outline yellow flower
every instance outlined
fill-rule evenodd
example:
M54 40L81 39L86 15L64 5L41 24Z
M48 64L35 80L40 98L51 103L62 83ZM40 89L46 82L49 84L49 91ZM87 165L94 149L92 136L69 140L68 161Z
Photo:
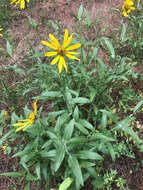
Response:
M129 12L130 14L131 10L135 10L135 7L133 7L134 4L132 0L125 0L124 5L122 7L123 12L122 13L126 18Z
M2 29L4 28L0 27L0 31L4 30ZM3 34L0 33L0 36L3 37Z
M5 151L7 147L8 146L2 146L2 150Z
M25 1L27 1L29 4L29 0L15 0L11 0L11 4L10 2L11 5L15 3L15 5L20 4L20 8L23 9L25 8Z
M20 121L25 121L22 123L16 123L12 125L14 126L21 126L17 128L16 131L17 132L21 130L25 131L25 130L33 124L35 120L35 116L37 115L37 100L38 102L37 98L36 101L34 103L34 112L32 112L29 114L29 118L24 120L17 120Z
M141 0L138 0L138 2L139 4Z
M53 56L57 55L51 62L52 65L58 63L56 62L60 62L58 64L58 69L60 74L62 71L62 70L63 65L67 73L67 66L65 62L64 56L66 56L71 59L75 59L79 61L80 61L80 59L72 55L80 54L77 52L72 52L70 51L78 48L82 45L80 43L69 46L70 43L72 39L72 35L71 34L68 38L68 31L66 28L65 31L63 43L61 46L59 42L52 34L49 34L50 39L50 43L45 41L40 41L45 45L46 45L52 49L56 51L53 51L45 53L45 56Z

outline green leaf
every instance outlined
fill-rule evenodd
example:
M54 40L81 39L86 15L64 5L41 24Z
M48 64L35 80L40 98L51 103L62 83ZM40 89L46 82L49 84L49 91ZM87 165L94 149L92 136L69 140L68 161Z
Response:
M126 40L126 27L124 23L122 23L122 28L121 32L120 37L121 42L125 42Z
M27 181L37 181L37 177L34 176L28 172L26 178Z
M6 176L15 178L19 177L23 177L24 175L24 173L16 172L3 172L5 173L0 173L1 176Z
M15 133L15 129L14 128L12 129L7 133L0 139L0 144L1 146L3 142L11 135Z
M21 75L25 75L25 74L24 70L15 66L11 66L7 69L12 69L13 70L17 73Z
M78 120L79 118L79 110L77 105L74 110L73 116L75 120Z
M30 182L26 184L24 188L24 190L30 190Z
M12 49L10 44L8 40L6 40L7 51L10 57L12 57Z
M43 99L57 98L62 97L62 95L60 91L51 91L45 90L47 91L42 92L42 94L36 98L43 100L41 99L45 100Z
M48 113L48 119L53 120L58 116L64 113L65 113L66 110L59 110L61 111L52 112Z
M70 186L73 181L73 179L69 177L65 179L60 185L59 190L67 190L69 186Z
M80 21L82 16L83 10L83 5L81 4L78 11L78 20Z
M29 23L33 26L36 31L37 29L39 25L39 24L34 21L36 20L33 20L29 15L28 17Z
M68 164L72 171L75 177L76 181L76 188L79 189L81 184L82 186L83 184L83 178L80 166L76 157L72 156L69 156L68 160Z
M78 122L85 127L91 130L95 130L94 129L93 125L86 120L84 119L79 119Z
M53 141L51 140L49 140L45 143L44 144L42 147L43 150L46 146L47 147L52 144Z
M112 58L114 59L115 57L115 52L112 44L108 38L103 38L106 44Z
M98 139L102 141L114 141L116 140L110 137L108 137L104 135L101 133L95 133L91 136L91 140L96 139Z
M87 10L84 8L84 10L86 18L85 19L88 26L89 27L90 27L92 22L91 21L90 17Z
M80 151L76 154L78 158L79 157L81 159L86 159L99 160L103 160L103 157L101 156L97 153L89 150L90 151Z
M134 107L133 112L134 113L140 109L140 108L143 104L143 100L142 100Z
M65 113L58 117L55 127L55 132L58 133L59 133L62 126L66 123L67 123L67 121L69 117L69 113L65 112Z
M69 124L65 126L64 134L64 138L65 140L69 140L72 136L74 128L75 120L73 119L68 123Z
M76 97L78 98L74 98L73 100L75 104L79 103L80 104L85 104L90 103L90 100L86 98L80 97Z
M112 158L113 163L115 160L115 154L114 149L111 143L108 143L107 146L110 154Z
M104 75L107 70L106 66L105 65L102 60L98 57L96 57L96 60L98 64L99 68L100 76L102 73L103 77Z
M41 179L40 172L40 162L37 162L35 168L38 179Z
M41 157L46 158L55 158L56 154L56 150L54 149L52 150L51 150L47 152L46 150L42 151L39 153Z
M54 168L55 173L59 168L60 167L63 160L65 156L65 149L64 145L62 145L58 147L56 154Z
M95 60L98 52L98 48L96 46L93 50L92 55L91 53L91 58L89 60L89 66L95 57Z
M87 138L83 136L77 136L79 137L74 137L69 140L68 143L75 144L82 143L86 143L87 142Z
M66 91L65 96L66 102L69 112L72 112L72 109L74 104L73 103L72 96L70 91L66 86Z
M83 134L88 135L89 135L89 134L88 130L83 127L80 123L75 122L75 125Z
M87 168L95 166L95 163L94 162L90 162L88 161L82 160L80 163L81 168Z

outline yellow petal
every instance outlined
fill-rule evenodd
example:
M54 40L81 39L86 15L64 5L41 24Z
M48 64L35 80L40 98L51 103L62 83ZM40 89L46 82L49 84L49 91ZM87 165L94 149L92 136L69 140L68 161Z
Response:
M135 10L137 8L133 7L130 7L130 10Z
M66 51L68 51L76 49L80 47L82 45L79 43L77 44L72 45L67 48L66 47Z
M63 44L68 40L68 31L69 30L65 29L64 39Z
M76 57L69 54L66 54L67 57L71 59L75 59L79 61L80 61L80 59Z
M0 34L1 37L4 37L2 36L4 35Z
M60 55L57 56L57 57L52 60L51 64L53 65L57 63L60 57Z
M34 103L34 114L37 115L37 103L38 99L36 99Z
M57 50L58 48L48 42L44 41L42 41L40 42L47 46L51 48L52 49Z
M57 52L49 52L45 53L45 56L52 56L57 55Z
M11 5L17 1L18 0L12 0L10 4L11 4Z
M64 42L62 47L65 48L69 45L72 39L72 35Z
M62 56L60 56L58 67L59 71L59 75L62 71L62 68L64 63L65 63L64 57Z
M25 0L21 0L21 7L19 8L24 9L25 7Z
M16 129L16 133L17 132L21 130L27 126L31 123L30 119L29 121L25 123L20 127Z
M69 51L65 53L72 54L81 54L78 52L72 52Z
M51 39L55 44L57 48L60 47L60 44L58 40L51 34L49 34L49 36Z
M22 126L26 124L24 123L17 123L13 124L13 126Z
M26 126L23 130L24 131L33 124L34 121L32 121L29 123L30 124Z

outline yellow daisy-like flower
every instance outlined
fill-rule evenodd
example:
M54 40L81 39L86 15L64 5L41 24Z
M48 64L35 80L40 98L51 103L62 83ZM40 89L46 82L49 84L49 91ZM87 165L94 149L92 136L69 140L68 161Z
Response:
M25 1L27 1L28 4L29 2L29 0L15 0L11 0L11 4L10 2L11 5L15 3L15 5L20 4L20 8L23 9L25 8Z
M16 130L17 133L18 131L23 130L24 131L34 123L37 113L37 100L38 102L37 98L36 101L34 103L34 112L32 112L29 114L29 118L24 120L17 120L19 121L23 121L23 123L16 123L12 125L14 126L19 126Z
M131 10L135 10L135 7L133 7L134 3L132 0L125 0L124 5L122 7L123 12L122 13L126 18L128 15L131 11Z
M4 28L0 27L0 31L4 30L2 29ZM3 34L0 33L0 36L3 37Z
M7 147L8 146L3 145L5 146L2 146L2 150L5 151Z
M45 41L40 41L45 45L46 45L52 49L55 50L50 52L45 53L45 56L53 56L57 55L56 56L51 62L52 65L57 63L58 61L58 69L60 74L62 71L63 65L64 67L67 73L67 70L68 72L67 66L65 62L64 56L66 56L71 59L75 59L79 61L80 61L80 59L72 55L80 54L77 52L72 52L70 51L78 48L82 45L80 43L69 46L70 43L72 39L73 34L72 36L71 34L68 38L68 31L66 28L65 31L63 43L61 46L59 42L52 34L49 34L50 39L50 43Z

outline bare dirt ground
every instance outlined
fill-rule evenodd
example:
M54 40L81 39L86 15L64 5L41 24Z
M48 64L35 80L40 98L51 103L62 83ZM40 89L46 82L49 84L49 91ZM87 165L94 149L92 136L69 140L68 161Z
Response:
M78 9L81 4L88 10L91 18L93 22L97 22L99 20L97 29L99 31L91 31L90 40L94 40L95 36L95 33L100 32L106 36L110 37L115 28L120 28L121 22L120 13L111 8L121 9L122 5L124 1L122 0L71 0L63 1L65 0L59 0L51 1L47 2L43 0L42 2L37 2L37 3L22 11L20 11L16 8L12 8L13 10L13 16L14 18L7 29L9 37L13 46L13 57L11 58L8 57L2 58L1 62L3 63L0 67L4 67L7 65L19 65L24 68L29 64L31 64L29 59L27 62L22 61L27 58L27 54L31 51L31 46L35 47L36 51L39 52L42 50L41 40L48 40L48 34L53 32L56 36L56 31L52 28L48 27L48 21L52 21L59 24L60 22L62 32L64 32L65 27L69 29L70 33L76 31L75 19L71 15L71 13L77 14ZM131 190L143 190L143 169L141 166L139 170L136 171L137 165L140 161L140 154L137 160L131 160L124 157L121 159L116 161L111 167L117 170L121 177L126 178L127 184ZM0 150L0 173L3 172L15 171L19 170L18 160L11 158L12 154L8 156L4 154L2 150ZM10 190L14 190L14 185L16 185L16 190L23 190L24 186L23 182L19 187L19 180L8 177L4 177L0 176L0 190L6 190L10 186L11 186ZM37 32L29 23L28 20L28 15L37 22L41 24ZM85 185L84 190L91 189L90 179ZM102 58L106 58L106 54L102 49L99 53ZM4 45L5 49L5 40L1 38L0 43ZM31 190L36 190L32 184L31 186ZM86 37L87 34L83 31L83 35ZM40 190L44 189L40 186ZM4 52L0 52L0 54ZM107 166L104 167L107 168Z

